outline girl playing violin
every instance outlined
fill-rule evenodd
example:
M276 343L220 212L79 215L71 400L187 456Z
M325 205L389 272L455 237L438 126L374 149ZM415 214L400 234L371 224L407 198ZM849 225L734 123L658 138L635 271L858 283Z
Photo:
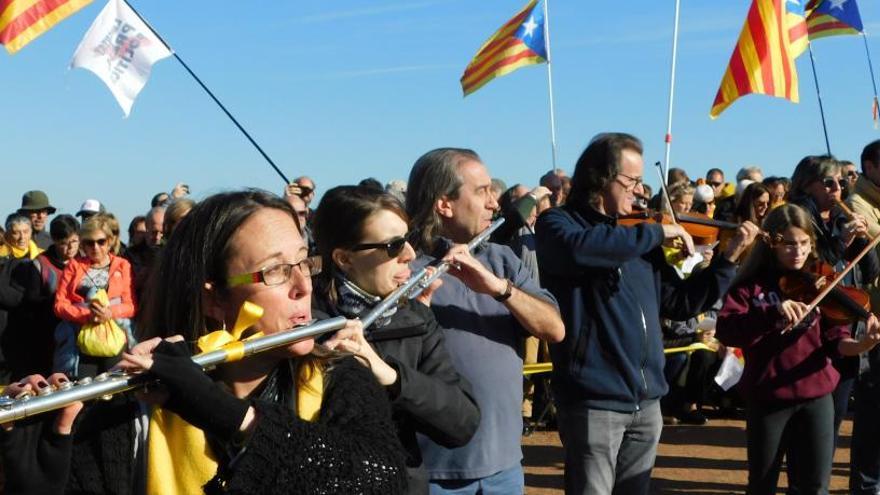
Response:
M831 357L843 355L851 356L870 350L880 341L880 323L873 314L867 319L867 334L858 341L850 337L850 325L833 325L818 312L809 312L807 304L786 298L780 289L779 279L784 274L802 269L816 258L816 242L810 214L801 207L789 204L773 209L765 219L763 230L768 233L767 240L758 243L746 259L724 302L717 324L716 336L725 345L739 347L744 351L745 367L740 383L747 403L748 494L775 494L783 454L788 456L789 485L792 492L807 494L828 493L834 445L834 409L831 394L839 381L839 374L831 362ZM789 323L806 316L801 323L788 332L782 333Z

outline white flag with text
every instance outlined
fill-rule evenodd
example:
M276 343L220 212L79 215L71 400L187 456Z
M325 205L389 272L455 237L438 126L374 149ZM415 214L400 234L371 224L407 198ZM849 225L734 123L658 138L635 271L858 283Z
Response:
M94 22L79 45L71 62L71 68L80 67L92 72L104 81L128 118L135 99L146 84L151 72L152 64L173 54L167 47L123 0L110 0Z

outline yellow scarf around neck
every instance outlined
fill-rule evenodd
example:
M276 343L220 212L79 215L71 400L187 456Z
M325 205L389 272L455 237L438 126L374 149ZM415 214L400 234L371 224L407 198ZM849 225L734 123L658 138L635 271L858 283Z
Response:
M34 241L29 241L28 247L23 249L7 244L0 246L0 257L11 255L14 258L19 259L27 257L29 259L35 259L43 250L38 247Z
M156 495L174 493L186 494L195 493L202 493L204 485L216 475L218 463L208 444L207 439L203 431L191 425L172 412L157 407L152 409L147 444L147 495ZM298 367L297 416L304 421L315 422L319 416L323 392L323 373L319 364L307 364Z

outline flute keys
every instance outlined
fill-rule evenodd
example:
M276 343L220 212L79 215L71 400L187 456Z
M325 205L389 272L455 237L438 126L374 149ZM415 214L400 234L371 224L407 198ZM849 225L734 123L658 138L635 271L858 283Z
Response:
M0 396L0 409L11 409L15 403L16 402L13 398L6 396Z
M75 383L79 386L80 385L87 385L91 383L92 381L93 380L89 377L84 377L80 379Z
M25 390L27 391L23 391L16 396L15 395L15 400L18 401L27 401L31 399L35 394L31 391L29 390Z
M40 389L39 388L38 395L41 396L46 396L50 395L55 392L55 387L51 385L49 385Z
M71 389L73 387L73 383L69 381L68 381L61 383L57 389L62 391Z
M95 376L94 381L97 382L104 382L108 380L110 375L106 372L105 372Z

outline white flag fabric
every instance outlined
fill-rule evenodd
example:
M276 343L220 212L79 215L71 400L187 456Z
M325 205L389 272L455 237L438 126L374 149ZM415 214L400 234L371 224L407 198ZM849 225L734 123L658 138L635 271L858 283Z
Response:
M79 45L71 62L71 68L79 67L89 70L99 77L108 87L127 117L136 98L145 85L150 75L153 64L173 54L165 45L123 0L110 0L94 22Z

